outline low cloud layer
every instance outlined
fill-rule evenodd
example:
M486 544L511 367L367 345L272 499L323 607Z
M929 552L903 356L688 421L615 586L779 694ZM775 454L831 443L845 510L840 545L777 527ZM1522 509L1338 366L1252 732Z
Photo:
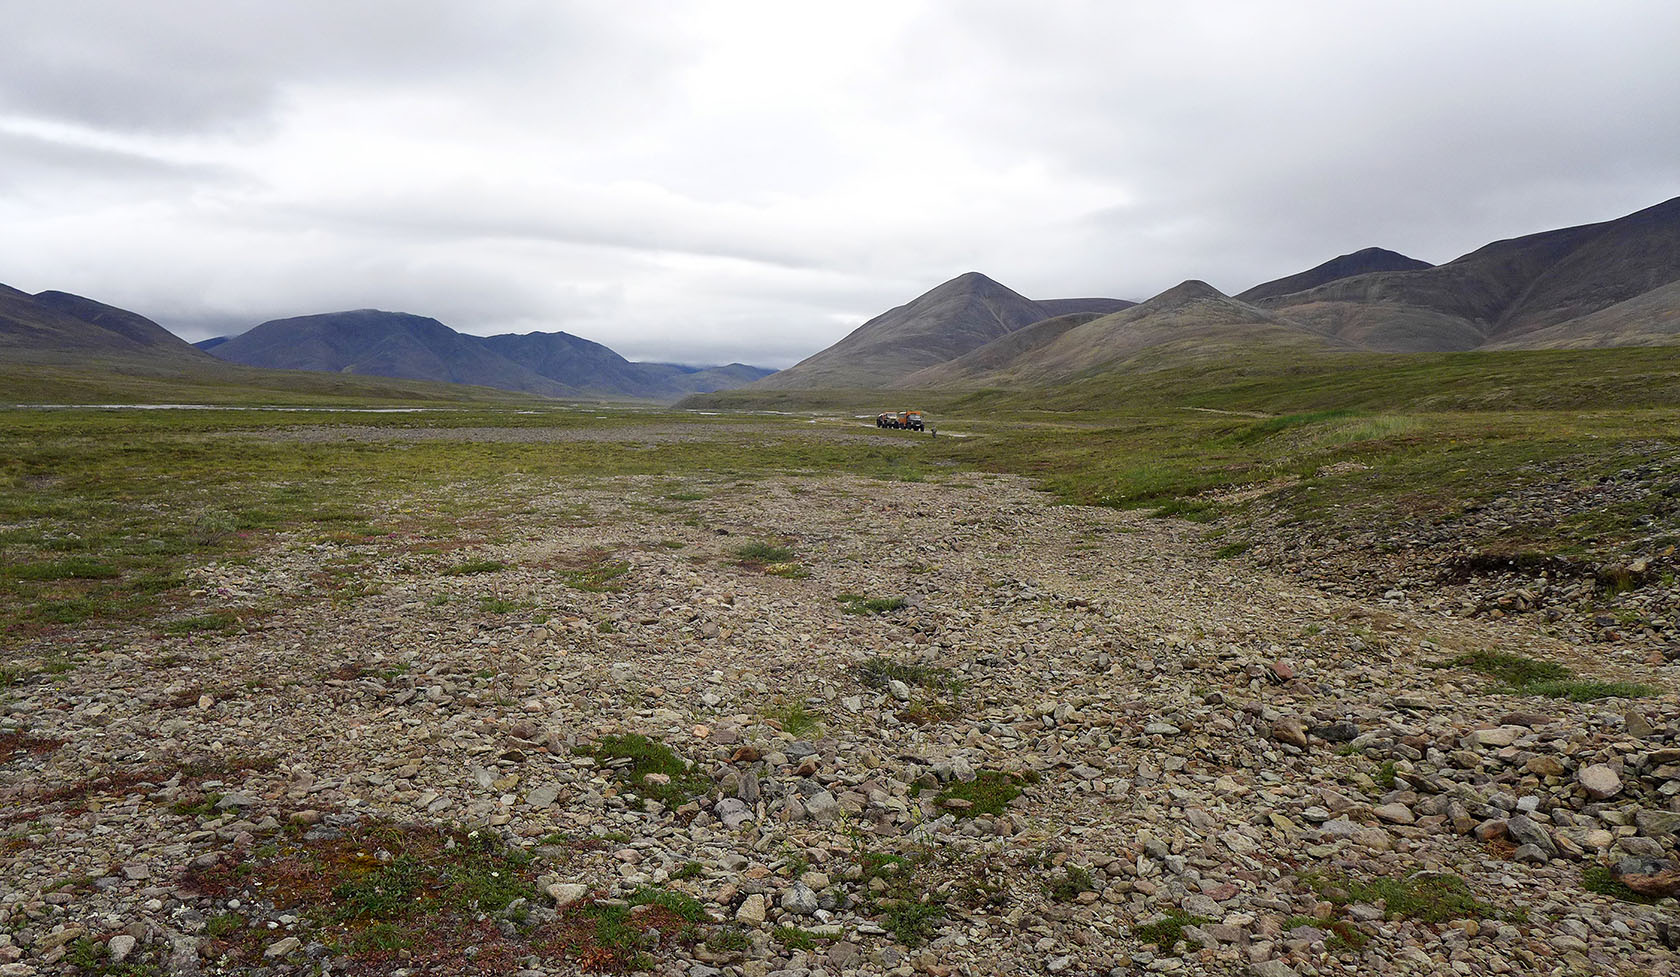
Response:
M566 329L640 359L785 365L830 343L867 318L961 272L977 269L1033 297L1104 295L1141 299L1192 276L1232 292L1371 244L1440 263L1493 239L1617 216L1680 194L1678 6L1652 3L1195 4L1159 7L1102 3L690 3L678 14L631 5L413 0L366 3L70 0L12 11L8 55L0 69L0 281L33 291L57 287L135 309L192 339L241 330L267 318L365 306L417 312L472 333Z

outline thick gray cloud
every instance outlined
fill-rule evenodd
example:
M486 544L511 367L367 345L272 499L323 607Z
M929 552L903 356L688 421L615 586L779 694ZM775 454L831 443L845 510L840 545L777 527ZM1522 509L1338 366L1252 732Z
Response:
M840 8L770 2L702 2L675 7L544 2L176 0L157 4L63 0L10 10L8 55L0 71L0 280L24 289L68 289L143 311L193 339L275 317L366 305L430 314L471 333L565 328L638 358L784 365L831 342L866 318L964 270L979 269L1027 294L1146 296L1192 276L1231 291L1373 244L1442 262L1495 238L1617 216L1680 193L1678 6L1661 3L1196 3L1180 5L860 2Z

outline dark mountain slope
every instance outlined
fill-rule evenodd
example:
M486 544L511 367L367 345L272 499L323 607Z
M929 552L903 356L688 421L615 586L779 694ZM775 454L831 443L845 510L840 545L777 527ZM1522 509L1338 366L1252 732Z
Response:
M605 346L564 332L539 333L505 334L477 339L486 348L506 358L525 365L537 373L581 392L598 396L672 400L691 394L742 386L774 372L767 369L738 364L703 368L676 364L632 362Z
M1578 349L1617 346L1648 346L1680 344L1680 281L1674 281L1593 313L1557 324L1497 338L1486 345L1487 349Z
M205 355L154 322L139 315L72 294L52 291L32 295L0 284L0 349L4 349L8 358L36 362L75 362L89 358L138 357L150 360L180 359L183 363L205 363Z
M210 350L219 359L260 367L349 373L480 385L547 396L575 396L577 391L487 349L475 339L460 334L434 319L407 314L365 309L268 321Z
M617 396L650 397L650 378L647 372L604 345L562 332L525 334L503 334L487 337L465 337L499 356L524 366L542 376L576 390Z
M44 306L143 346L183 353L191 350L192 346L160 325L138 314L73 294L50 290L36 294L35 300Z
M1264 299L1256 303L1320 331L1384 351L1470 350L1489 342L1521 345L1520 335L1605 309L1680 278L1680 197L1617 220L1550 231L1492 243L1444 265L1415 271L1378 272L1342 279L1307 290ZM1611 340L1615 331L1609 322L1601 324L1600 334Z
M1381 248L1372 247L1334 258L1306 271L1255 286L1235 296L1238 300L1252 304L1264 299L1306 290L1345 278L1377 272L1422 270L1432 267L1429 263Z

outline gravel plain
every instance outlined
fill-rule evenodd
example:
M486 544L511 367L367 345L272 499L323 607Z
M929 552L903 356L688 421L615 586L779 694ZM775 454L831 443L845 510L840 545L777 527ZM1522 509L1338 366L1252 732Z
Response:
M926 484L798 475L735 483L697 477L679 494L668 477L523 482L517 522L464 524L456 537L279 542L256 558L195 568L194 591L206 606L262 606L267 613L224 631L146 627L73 633L19 654L74 664L17 681L0 713L0 973L569 973L641 967L668 975L940 974L1673 974L1680 824L1680 700L1658 638L1625 641L1535 613L1488 614L1500 597L1436 581L1428 594L1314 576L1304 559L1277 573L1252 555L1215 560L1206 525L1058 503L1014 477L954 473ZM500 881L434 919L440 945L407 938L401 905L355 904L352 881L402 862L404 847L436 859L485 845ZM1586 679L1648 682L1654 695L1581 701L1526 693L1451 660L1488 651L1555 663ZM647 772L623 748L633 733L680 766ZM789 552L745 559L753 542Z

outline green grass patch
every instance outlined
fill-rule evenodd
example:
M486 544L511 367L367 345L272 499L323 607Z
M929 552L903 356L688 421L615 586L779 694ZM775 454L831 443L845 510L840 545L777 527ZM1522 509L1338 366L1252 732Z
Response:
M1010 774L1004 771L977 771L972 781L952 781L934 797L934 805L947 809L960 818L977 818L983 814L990 816L1000 815L1012 800L1021 796L1021 784L1026 781L1018 774ZM947 801L964 801L963 806L954 806Z
M165 633L177 635L204 632L225 632L235 630L240 626L241 620L239 615L230 611L223 611L196 615L165 622L160 629Z
M1346 875L1309 873L1302 875L1302 880L1319 896L1339 907L1354 903L1383 904L1386 920L1409 919L1429 923L1442 923L1465 919L1510 919L1512 915L1477 899L1463 879L1450 874L1421 872L1404 878L1384 877L1361 880Z
M1091 871L1079 866L1068 864L1062 866L1060 874L1054 875L1047 882L1045 888L1046 894L1056 901L1065 902L1073 902L1082 893L1095 890Z
M445 568L443 574L449 576L465 576L497 572L507 568L507 564L501 561L487 558L472 558Z
M775 721L783 731L796 737L804 736L818 729L821 725L820 718L811 714L804 702L795 702L772 707L764 712L764 717Z
M1219 547L1213 552L1214 559L1226 560L1238 557L1249 551L1253 544L1249 542L1233 542Z
M1479 651L1447 660L1428 663L1432 668L1468 668L1505 683L1513 694L1537 695L1583 702L1615 697L1632 698L1647 697L1657 693L1653 686L1632 682L1607 682L1577 679L1570 669L1556 662L1544 661L1506 653Z
M897 661L877 656L866 659L855 668L858 675L865 685L876 688L886 688L893 679L910 685L937 691L960 691L962 684L953 671L947 668Z
M1286 414L1268 418L1249 424L1227 435L1224 440L1232 444L1249 445L1294 428L1321 424L1328 421L1340 420L1352 416L1353 412L1345 408L1319 411Z
M1195 522L1210 522L1218 518L1219 510L1213 503L1191 498L1172 498L1158 504L1149 515L1154 518L1163 518L1174 517Z
M171 805L171 810L178 815L185 817L212 817L217 814L216 805L221 800L222 794L215 792L211 792L198 797L179 800Z
M72 556L58 560L42 563L27 564L5 568L1 573L16 580L45 581L68 580L106 580L121 577L121 572L115 565L87 556Z
M859 847L854 855L862 872L859 881L865 886L866 898L865 909L903 945L914 948L933 938L941 922L946 918L949 894L924 883L932 852L924 850L908 855L873 851Z
M623 589L623 578L630 572L630 564L622 561L602 561L585 567L558 571L560 576L567 586L577 590L596 593L617 592Z
M844 592L836 598L844 613L856 615L879 615L902 609L907 605L906 599L900 596L886 597L868 597Z
M1186 927L1197 926L1208 922L1207 918L1187 913L1178 909L1168 909L1162 917L1133 927L1133 934L1140 940L1155 945L1160 952L1175 956L1180 943L1188 943L1195 949L1201 945L1189 939L1182 933Z
M678 881L695 879L701 877L704 873L704 868L699 862L689 861L671 874L671 878Z
M647 905L660 907L691 923L706 922L709 918L702 903L692 897L677 891L657 886L641 886L625 898L631 906L642 906Z
M1582 886L1589 892L1609 897L1620 901L1638 904L1651 905L1659 902L1657 898L1646 896L1636 892L1616 878L1606 865L1591 864L1582 869Z
M784 925L775 927L772 931L772 939L790 950L813 951L822 943L835 941L839 937L818 934L798 927Z
M1609 698L1642 698L1657 695L1658 691L1654 686L1636 682L1609 682L1586 680L1568 680L1535 683L1522 689L1524 693L1566 699L1575 702L1586 702Z
M669 807L676 807L710 791L712 782L695 772L669 746L637 733L602 736L594 745L577 749L579 753L593 758L624 785L642 796L657 800Z
M1021 795L1023 779L1018 775L996 770L980 770L973 781L953 781L936 795L935 802L938 807L950 810L961 819L984 815L995 816L1003 813L1009 803ZM947 804L952 800L966 802L959 806Z
M707 936L704 942L706 947L714 953L738 953L750 949L752 945L752 937L742 928L733 925L719 927Z
M1543 661L1512 654L1486 651L1480 651L1459 656L1449 660L1429 663L1432 668L1467 668L1499 680L1512 687L1519 688L1536 682L1568 679L1572 674L1569 669L1555 662Z
M733 552L736 562L745 565L765 566L790 563L794 561L797 554L790 548L761 541L754 541L736 548Z

